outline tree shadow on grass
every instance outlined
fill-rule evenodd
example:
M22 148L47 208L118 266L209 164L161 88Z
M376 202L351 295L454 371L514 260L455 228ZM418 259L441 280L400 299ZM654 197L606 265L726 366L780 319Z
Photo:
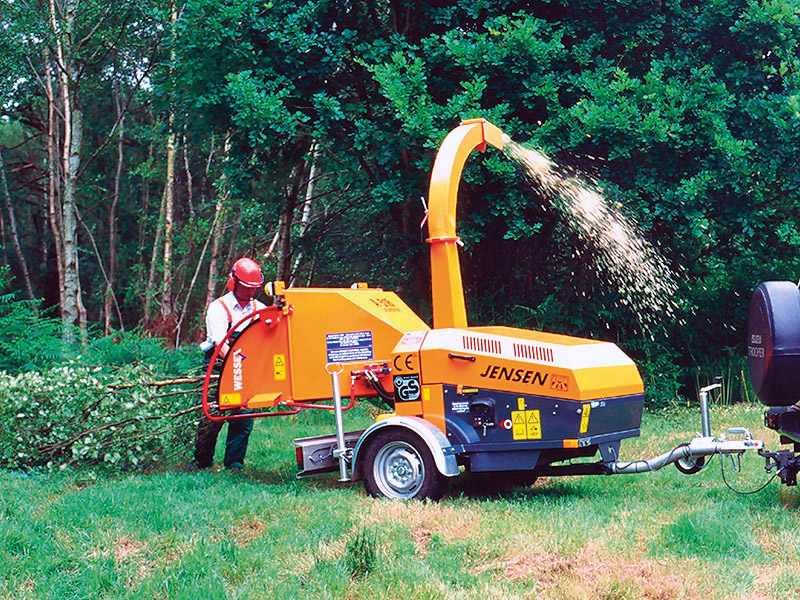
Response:
M536 501L546 499L579 499L606 494L603 489L590 484L585 477L540 477L535 482L525 481L525 477L517 478L508 473L500 473L493 476L465 473L451 480L448 498L524 500ZM281 486L298 490L319 491L327 491L341 489L354 489L360 493L365 493L361 481L339 482L337 473L331 472L298 479L293 468L268 469L257 467L246 467L243 471L231 475L257 484Z
M544 477L538 478L535 482L525 481L524 477L517 478L506 473L486 474L477 474L465 473L455 479L451 484L449 496L455 497L459 496L474 499L529 499L533 501L544 499L579 499L591 495L596 495L596 490L590 490L576 477L564 478Z
M336 473L326 473L298 479L296 476L297 470L292 468L282 469L246 468L235 475L251 482L269 485L281 485L289 487L307 488L311 490L324 490L345 489L354 485L359 486L359 482L348 483L344 482L339 482Z

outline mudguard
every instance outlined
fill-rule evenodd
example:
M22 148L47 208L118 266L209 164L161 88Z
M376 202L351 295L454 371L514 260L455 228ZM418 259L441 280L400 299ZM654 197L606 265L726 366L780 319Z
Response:
M357 443L353 451L352 466L353 480L362 480L358 459L360 451L366 442L370 440L376 432L388 428L396 428L409 430L418 436L425 442L433 457L437 468L440 473L448 477L454 477L460 474L453 448L443 433L435 426L419 417L399 417L395 416L384 419L370 426L363 434Z

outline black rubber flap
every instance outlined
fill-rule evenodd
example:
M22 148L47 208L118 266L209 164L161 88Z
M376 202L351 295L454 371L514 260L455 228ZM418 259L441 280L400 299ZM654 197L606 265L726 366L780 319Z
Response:
M748 361L751 383L762 403L768 406L787 406L797 403L800 398L800 292L794 282L772 281L761 283L752 296L749 311L747 343Z

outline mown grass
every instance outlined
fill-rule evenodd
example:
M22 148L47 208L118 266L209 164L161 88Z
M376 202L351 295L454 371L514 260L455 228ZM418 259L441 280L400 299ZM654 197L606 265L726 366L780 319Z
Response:
M482 496L469 488L467 481L458 481L442 503L404 503L367 498L361 485L340 485L332 475L296 481L292 437L331 432L330 413L256 422L245 471L239 475L218 471L189 474L178 470L91 481L78 474L42 476L0 471L0 598L153 598L202 600L217 598L479 599L488 598L774 598L783 600L800 597L800 492L773 484L754 496L738 496L721 482L718 456L699 474L686 477L671 467L657 473L633 476L548 478L529 488ZM700 426L695 412L646 414L642 436L623 445L624 459L648 457L689 438ZM761 426L761 407L739 406L717 410L712 416L715 432L729 425L746 425L775 448L776 437ZM725 470L731 484L752 489L766 479L761 458L749 457L740 474ZM361 407L346 419L354 429L370 423L369 411Z

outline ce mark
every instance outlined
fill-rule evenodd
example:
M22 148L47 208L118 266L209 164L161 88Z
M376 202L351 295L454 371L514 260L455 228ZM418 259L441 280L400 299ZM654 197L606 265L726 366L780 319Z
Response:
M394 357L393 361L393 365L396 371L404 371L402 370L410 371L413 369L412 364L414 354L408 354L404 355L398 355Z

